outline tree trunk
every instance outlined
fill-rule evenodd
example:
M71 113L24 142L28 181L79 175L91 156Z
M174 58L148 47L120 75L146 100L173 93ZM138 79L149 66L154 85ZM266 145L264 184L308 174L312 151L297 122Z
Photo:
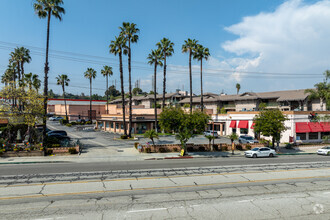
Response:
M275 144L275 136L273 136L272 139L272 147L274 150Z
M90 78L90 107L89 120L92 121L92 78Z
M163 86L163 92L162 105L162 109L166 108L165 107L165 102L166 86L166 53L164 53L164 71Z
M107 111L106 111L108 115L109 113L109 109L108 111L109 105L109 97L108 99L109 95L108 88L109 90L108 83L108 73L106 76L107 83L106 81L106 88L107 86L106 91L107 105Z
M158 133L158 129L157 126L158 128L157 119L157 107L156 92L156 82L157 68L157 64L158 60L155 61L154 72L154 104L155 120L155 129L156 133Z
M65 96L65 87L63 83L62 87L63 91L63 95L65 106L66 121L67 119L68 121L67 108Z
M192 53L190 49L189 56L189 69L190 85L190 114L192 114L192 74L191 63L191 59Z
M202 58L201 61L200 72L201 70L200 74L201 86L201 111L203 112L204 107L203 104L203 85L202 70Z
M129 131L128 136L131 137L132 125L132 96L131 79L131 54L130 41L130 37L128 40L129 47L128 50L128 62L129 78Z
M122 54L120 51L119 55L120 69L121 91L122 101L123 120L124 135L128 136L127 135L126 123L125 114L125 101L124 86L123 71L122 58Z
M43 137L42 142L44 147L44 143L46 135L46 120L47 110L48 92L48 73L49 69L48 64L49 43L50 24L51 15L51 11L49 9L48 14L47 31L46 50L46 57L44 71L45 75L44 76L44 106L43 125Z

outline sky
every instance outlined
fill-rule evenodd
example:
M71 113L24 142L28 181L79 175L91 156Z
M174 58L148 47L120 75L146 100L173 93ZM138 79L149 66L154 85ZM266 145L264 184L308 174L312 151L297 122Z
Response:
M78 94L82 93L89 94L89 80L84 77L84 72L90 67L97 71L97 76L93 83L93 93L104 95L106 83L101 71L104 65L113 66L114 75L108 80L110 85L115 84L120 89L119 58L109 53L109 44L119 33L119 28L123 22L134 22L140 30L138 43L132 45L132 87L139 79L141 90L149 92L152 88L152 77L155 69L147 63L147 56L159 41L164 37L168 38L175 44L173 56L167 59L167 92L173 92L177 89L189 91L188 55L181 52L182 45L187 38L195 39L205 47L209 48L211 56L203 64L203 92L235 94L237 82L242 86L240 92L260 92L311 88L317 83L323 80L323 72L330 67L330 0L229 0L142 0L138 1L132 0L121 1L107 0L64 0L65 13L61 22L52 16L50 30L50 60L49 86L55 93L61 93L61 87L57 85L55 77L60 74L67 74L70 80L67 92ZM9 54L16 46L24 46L31 50L32 62L25 65L25 72L31 72L39 75L43 81L43 70L45 59L46 33L46 20L38 17L35 13L33 7L34 0L0 0L0 73L4 72L8 64ZM193 93L200 94L200 63L193 60ZM162 92L163 71L161 67L157 70L157 91ZM128 78L127 57L124 55L124 87L128 91Z

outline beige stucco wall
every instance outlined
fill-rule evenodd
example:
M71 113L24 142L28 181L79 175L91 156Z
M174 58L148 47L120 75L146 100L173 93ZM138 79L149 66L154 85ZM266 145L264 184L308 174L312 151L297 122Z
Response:
M251 109L256 108L256 100L240 100L235 102L236 104L236 111L242 111L243 107L244 108L248 111L249 110L253 110Z

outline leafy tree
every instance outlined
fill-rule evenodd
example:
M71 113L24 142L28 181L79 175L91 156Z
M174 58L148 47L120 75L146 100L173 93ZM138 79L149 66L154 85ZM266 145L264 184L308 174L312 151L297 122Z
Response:
M105 78L106 76L106 90L109 88L108 85L108 77L113 75L112 67L106 65L106 67L105 65L101 71L101 73ZM109 105L108 107L109 99L109 94L106 92L107 100L107 114L109 111Z
M190 112L192 115L192 74L191 59L194 51L197 45L198 40L188 38L188 39L184 41L185 43L186 44L182 45L182 52L185 53L189 53L189 68L190 86Z
M121 93L116 89L114 85L113 85L108 88L108 89L105 93L105 94L110 96L115 97L119 96Z
M238 94L241 88L241 86L238 82L236 85L237 94Z
M89 120L92 121L92 79L95 79L96 75L96 71L92 68L87 68L87 70L84 74L84 77L88 79L89 79L90 83L90 109Z
M132 91L133 95L137 95L143 92L142 89L138 88L134 88Z
M158 132L157 123L157 115L156 90L156 83L157 67L158 65L161 66L163 65L162 60L162 54L160 49L155 49L157 50L152 50L150 54L149 54L147 58L149 61L147 62L151 65L154 65L154 101L155 119L155 128L156 132Z
M121 85L121 89L122 103L123 119L123 123L124 135L127 136L126 122L125 115L125 99L124 84L123 73L122 54L126 51L125 46L126 48L126 39L122 36L120 35L118 38L117 36L113 42L112 40L109 46L110 48L110 53L114 54L115 56L118 55L119 57L119 66Z
M259 111L260 110L262 110L266 109L267 105L266 103L261 102L258 106Z
M204 108L203 99L203 84L202 63L203 59L207 60L210 55L209 50L210 49L206 48L199 44L197 44L193 55L193 58L198 60L199 62L200 60L200 72L201 90L201 110L202 112Z
M238 140L238 135L235 133L231 133L233 134L229 135L229 138L231 141L232 146L234 142L236 140ZM232 148L232 153L234 156L234 148Z
M152 130L149 130L144 133L144 137L147 138L148 138L152 141L153 145L154 148L155 146L154 139L157 138L158 140L158 137L159 139L158 134L155 130L151 129Z
M61 21L62 19L62 14L65 14L65 9L60 5L63 5L63 0L36 0L33 6L35 11L38 15L38 17L43 19L47 17L47 29L46 50L45 62L44 73L44 115L47 115L47 111L48 89L48 79L49 65L48 60L49 46L50 24L51 16L53 16ZM43 140L45 139L46 135L46 117L44 117L43 120Z
M24 79L25 83L29 88L29 90L32 90L33 87L37 92L38 94L38 90L40 87L40 80L38 79L38 75L30 73L26 74L24 74Z
M161 41L156 44L161 51L164 62L164 69L163 86L163 93L162 104L162 108L165 108L165 103L166 85L166 70L167 64L166 66L167 57L172 56L174 52L173 46L174 48L174 43L172 42L167 38L163 38Z
M60 85L62 87L63 95L65 106L66 121L67 119L68 121L67 108L65 96L65 86L68 86L70 81L70 80L67 75L63 74L62 75L58 75L58 77L56 77L57 83L57 85Z
M265 136L271 136L272 138L272 147L274 148L275 141L279 138L281 133L287 129L284 125L284 123L287 119L287 117L283 115L281 111L278 109L273 109L271 110L264 110L260 111L258 115L255 116L254 121L255 122L254 129L255 132L260 133Z
M125 52L123 53L128 55L128 62L129 80L129 129L130 127L128 136L131 137L132 125L132 95L131 76L131 43L137 43L137 42L139 38L138 34L139 30L136 26L136 24L127 22L123 22L122 28L121 26L120 28L121 32L120 34L125 38L127 43L128 43L127 48L127 50L123 51Z

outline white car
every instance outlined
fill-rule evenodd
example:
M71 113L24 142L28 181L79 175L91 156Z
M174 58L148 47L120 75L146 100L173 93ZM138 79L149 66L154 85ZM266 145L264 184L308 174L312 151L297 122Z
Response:
M239 143L246 144L250 144L259 143L257 139L256 141L252 136L246 135L241 135L239 138Z
M267 147L263 147L259 148L258 147L256 148L251 149L253 150L249 150L244 152L246 157L251 157L255 158L260 157L274 157L276 154L275 150L271 149Z
M206 136L214 136L216 139L218 136L218 135L217 131L207 130L209 131L205 131L204 134Z
M327 146L323 147L317 150L317 154L322 155L326 155L330 156L330 146Z
M65 118L62 117L60 116L53 116L48 119L51 121L58 121Z

